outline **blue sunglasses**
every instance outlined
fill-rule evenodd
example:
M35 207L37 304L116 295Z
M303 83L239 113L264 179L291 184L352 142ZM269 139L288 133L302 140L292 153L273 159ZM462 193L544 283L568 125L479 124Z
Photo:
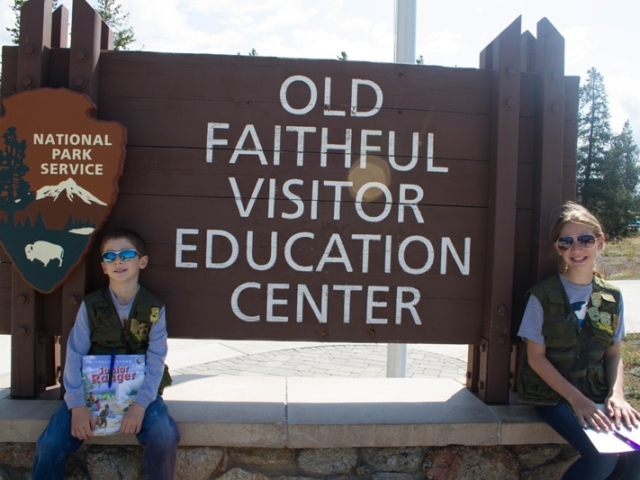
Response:
M136 250L132 249L125 249L120 251L114 252L116 251L108 251L104 252L101 256L103 262L108 263L114 262L118 256L122 262L127 261L132 259L138 256L140 254Z

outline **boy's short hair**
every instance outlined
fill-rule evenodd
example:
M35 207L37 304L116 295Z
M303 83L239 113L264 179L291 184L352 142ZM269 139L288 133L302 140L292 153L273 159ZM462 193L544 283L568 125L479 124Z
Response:
M103 233L100 245L100 253L103 253L104 246L107 241L120 238L124 238L130 241L138 253L142 256L146 255L146 246L144 240L138 233L128 229L122 228L116 228Z

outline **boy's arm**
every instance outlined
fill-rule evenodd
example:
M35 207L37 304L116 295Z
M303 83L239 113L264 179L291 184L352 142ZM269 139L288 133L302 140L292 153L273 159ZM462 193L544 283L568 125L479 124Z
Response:
M92 437L95 422L89 410L86 406L82 381L82 357L89 352L91 344L86 305L83 302L76 316L76 320L68 338L63 381L65 388L64 400L72 415L71 424L71 432L72 436L81 440L86 440Z
M79 406L85 406L84 390L82 382L82 357L88 353L91 347L90 332L86 306L83 302L76 316L76 319L67 342L67 347L63 380L65 391L64 399L69 409Z
M140 388L136 397L136 402L146 409L157 397L159 386L164 373L165 361L168 349L167 344L167 335L165 309L163 306L160 312L158 321L151 325L149 336L149 345L146 353L145 372L145 378Z

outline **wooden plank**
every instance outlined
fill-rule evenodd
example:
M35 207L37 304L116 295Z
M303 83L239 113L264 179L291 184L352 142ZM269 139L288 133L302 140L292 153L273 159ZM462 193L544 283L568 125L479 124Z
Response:
M259 198L266 199L268 190L268 179L276 179L275 198L288 203L282 189L285 182L294 179L300 179L302 184L292 188L302 200L309 201L312 195L312 181L319 181L318 198L322 201L333 201L335 188L324 186L323 182L346 180L350 171L342 166L344 160L333 155L329 156L327 163L340 166L336 168L324 168L311 164L302 169L268 166L260 167L253 164L241 165L224 164L213 166L204 162L202 153L191 149L132 148L128 148L128 156L120 186L121 194L234 198L233 184L237 186L244 199L250 197L261 178L266 179L259 191ZM389 169L387 186L397 201L401 185L416 185L424 191L424 197L419 204L471 206L487 207L488 162L458 160L446 162L442 161L439 165L447 165L449 170L446 174L438 173L427 173L407 174ZM344 198L343 202L354 202L353 198L349 195Z
M55 49L64 48L68 48L69 28L69 10L63 5L61 5L53 12L52 22L51 47Z
M12 268L12 314L11 337L12 344L11 361L11 397L35 397L44 391L47 383L46 366L46 347L44 342L40 342L40 336L43 330L43 299L41 294L33 290L22 278L16 270Z
M17 77L17 91L27 90L47 85L47 70L51 45L52 0L31 0L23 5L21 12L21 19L19 41L19 59Z
M99 62L101 39L102 19L85 0L73 0L72 17L72 33L70 53L70 75L69 89L86 94L96 103L98 98Z
M183 101L166 102L158 100L119 98L110 100L100 107L99 118L103 120L116 120L128 128L128 145L138 146L206 149L207 143L207 126L209 122L227 124L228 128L216 130L216 139L225 140L228 144L214 147L214 161L223 162L230 158L233 150L238 144L245 145L240 140L248 125L253 125L257 137L269 163L273 162L275 126L280 126L280 149L283 153L282 163L292 159L293 153L298 151L298 134L295 130L287 131L287 127L299 129L303 127L316 129L304 135L305 156L315 160L319 154L323 129L327 129L328 143L344 144L347 130L352 134L351 148L354 159L359 153L362 145L361 136L363 129L381 132L368 140L370 145L379 147L381 156L388 156L389 132L395 132L397 158L405 158L411 156L413 132L419 132L421 145L425 143L425 134L434 133L434 151L437 159L488 159L489 118L484 115L456 114L447 112L409 111L399 116L395 111L383 110L371 119L357 120L342 119L327 121L323 119L305 121L302 125L289 115L271 112L269 108L239 109L227 102ZM216 111L215 117L209 112Z
M11 292L12 264L2 260L0 263L0 334L10 334L12 321L11 316L11 309L12 307Z
M534 239L532 255L531 285L556 272L556 264L549 236L553 221L553 213L563 202L563 182L565 86L564 65L564 39L547 19L543 19L538 22L537 59L536 63L538 82L538 111L536 127L536 135L533 231Z
M516 204L516 191L518 171L518 123L520 114L517 105L520 98L520 69L521 53L519 43L521 22L519 17L486 49L492 49L492 54L487 56L492 62L482 66L493 70L493 92L491 169L489 193L490 200L488 212L486 285L485 290L483 338L480 346L479 373L477 389L480 396L486 403L508 403L509 387L508 383L510 359L510 333L512 309L512 289Z
M43 320L42 295L26 284L19 273L13 268L12 275L12 319L11 323L12 347L11 395L15 397L35 397L45 390L47 383L47 354L50 350L43 334L44 327ZM22 7L17 69L16 91L19 92L45 86L47 82L51 40L52 0L31 0Z
M101 79L105 84L100 93L101 100L125 94L133 98L148 98L160 100L201 101L207 103L213 101L230 101L238 108L246 108L251 104L280 105L280 89L285 80L292 76L304 76L314 84L318 100L309 115L333 117L327 110L345 110L348 117L352 98L352 79L371 80L381 87L384 99L383 106L392 109L398 108L480 114L487 114L491 110L487 93L491 80L487 71L472 69L362 62L338 62L330 60L315 60L195 54L167 54L147 52L109 51L101 54ZM310 87L302 82L296 82L289 88L287 96L291 103L300 107L309 102ZM362 86L359 90L360 105L370 104L374 99L371 89ZM326 78L331 78L330 96L325 98ZM412 97L408 105L405 92L421 92L419 96ZM326 98L329 109L324 108ZM159 81L149 82L150 77Z

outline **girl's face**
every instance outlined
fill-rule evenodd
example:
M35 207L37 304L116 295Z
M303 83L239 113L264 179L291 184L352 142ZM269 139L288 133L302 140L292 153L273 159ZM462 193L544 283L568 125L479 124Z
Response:
M596 257L598 251L603 249L604 245L604 236L597 237L591 228L585 225L578 223L569 222L562 227L560 237L571 237L571 240L556 242L555 247L557 252L562 258L568 268L568 271L573 273L584 272L590 274L592 273ZM580 237L585 235L589 235L595 237L595 242L592 243L587 241L589 237ZM567 245L571 243L571 247L567 249Z

